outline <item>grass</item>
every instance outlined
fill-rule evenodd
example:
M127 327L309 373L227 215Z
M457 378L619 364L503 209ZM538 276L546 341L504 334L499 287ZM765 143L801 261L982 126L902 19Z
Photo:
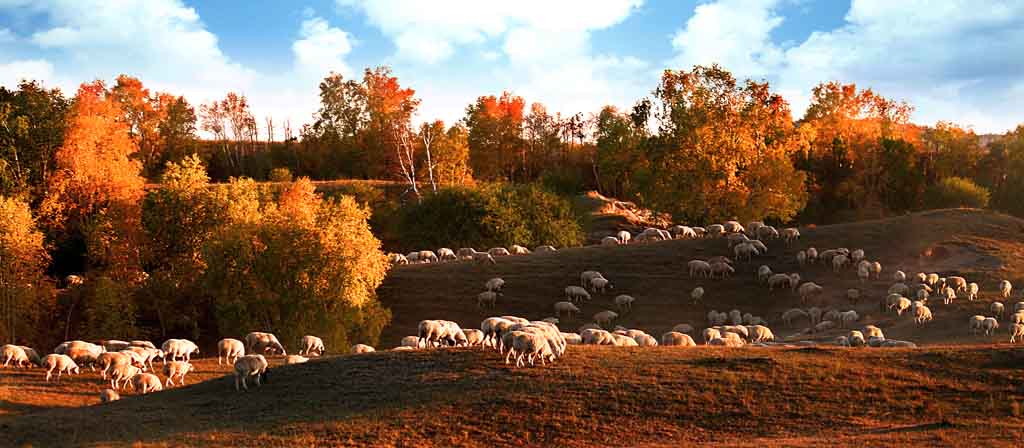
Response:
M694 444L788 446L834 445L845 446L916 444L1007 446L1023 441L1024 421L1018 417L1024 356L1011 349L980 346L938 346L922 350L878 349L825 349L625 348L572 346L561 361L547 368L509 369L494 352L471 349L393 352L331 358L271 369L268 385L248 392L235 392L229 378L214 378L226 370L207 360L198 362L207 382L105 405L79 407L93 402L100 383L95 373L75 377L42 399L31 384L42 379L39 370L4 377L0 382L5 394L18 394L25 409L10 409L0 420L7 441L20 446L258 446L482 446L537 445L575 447L602 445L661 446Z

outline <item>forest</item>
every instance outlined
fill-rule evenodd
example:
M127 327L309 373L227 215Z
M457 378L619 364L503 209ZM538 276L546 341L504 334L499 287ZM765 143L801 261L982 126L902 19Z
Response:
M663 213L682 223L759 219L781 224L829 223L894 215L929 208L980 207L1024 217L1024 125L1003 135L977 135L968 127L943 121L927 127L910 122L914 106L853 85L830 80L815 87L804 116L795 118L788 102L765 81L739 80L721 66L696 66L689 70L666 70L650 94L625 110L611 106L564 116L509 92L481 96L466 106L465 117L454 124L421 118L415 90L401 84L388 67L367 68L360 80L331 73L319 84L320 108L301 128L254 115L245 95L228 91L222 100L195 105L175 93L150 91L141 80L122 74L110 85L100 80L85 83L72 95L27 79L15 89L0 88L0 336L7 341L59 341L74 338L187 337L206 341L259 328L292 340L302 334L321 334L334 347L355 339L372 341L391 318L374 293L389 270L383 250L522 244L583 245L583 229L569 202L573 196L591 189ZM312 180L383 180L398 186L396 194L367 181L339 192L317 192Z

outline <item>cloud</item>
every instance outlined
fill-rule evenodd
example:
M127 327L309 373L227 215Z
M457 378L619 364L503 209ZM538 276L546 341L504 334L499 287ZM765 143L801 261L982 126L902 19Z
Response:
M5 28L0 28L0 44L7 43L11 43L15 41L16 37L9 29Z
M1024 120L1013 99L1024 65L1024 58L1013 56L1024 54L1024 4L1017 2L986 1L970 2L932 2L921 0L889 1L853 0L843 25L833 30L816 31L803 41L784 47L771 41L771 32L782 23L779 13L779 2L764 0L721 0L696 7L694 15L672 40L677 53L671 62L679 69L697 63L718 62L742 77L766 78L793 103L794 114L799 117L808 104L811 88L819 82L831 80L856 83L861 87L869 87L888 97L906 100L916 107L914 120L927 125L939 120L951 120L970 125L983 132L1001 132Z
M331 27L325 19L313 16L309 18L302 23L299 33L301 37L293 43L292 48L295 59L296 72L306 77L319 80L331 71L337 72L345 76L351 76L351 70L344 59L351 51L353 46L353 40L347 32L335 27Z
M30 60L18 60L8 63L0 64L0 86L7 86L11 87L15 86L23 80L54 80L54 68L48 61L36 59Z

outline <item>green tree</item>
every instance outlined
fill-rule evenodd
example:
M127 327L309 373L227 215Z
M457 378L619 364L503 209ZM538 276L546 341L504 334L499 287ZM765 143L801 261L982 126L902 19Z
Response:
M44 303L38 300L40 292L48 292L49 283L43 273L50 260L44 246L43 233L37 229L36 224L28 204L22 200L0 196L0 320L0 338L11 343L24 342L37 333L40 328L32 328L39 323L38 319L44 312L49 311Z
M983 208L988 206L990 195L988 190L965 178L952 177L943 179L928 189L925 194L925 205L929 208L941 208L960 207Z
M63 143L67 117L71 104L58 89L47 89L35 81L23 81L15 91L0 87L0 194L10 195L27 192L35 196L41 194L56 166L56 153Z

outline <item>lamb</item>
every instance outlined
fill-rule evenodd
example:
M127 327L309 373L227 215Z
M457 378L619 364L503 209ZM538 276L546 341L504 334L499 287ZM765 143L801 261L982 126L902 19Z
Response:
M969 301L973 301L977 299L980 289L979 285L973 282L969 283L966 289L968 295L967 297Z
M612 311L605 310L597 313L593 316L594 321L600 325L605 326L610 325L612 321L618 318L619 314Z
M625 230L620 230L616 235L619 240L621 244L626 244L630 241L631 237L631 233Z
M480 308L494 308L496 304L498 293L491 291L487 291L477 294L477 306Z
M31 360L30 356L22 346L8 344L0 348L0 352L4 359L3 366L7 367L13 360L15 367L27 367L31 364L39 364L40 360L36 354L35 360Z
M614 302L615 304L621 312L626 312L631 311L632 303L636 300L632 296L626 295L619 295L614 298Z
M165 363L168 358L171 360L176 360L180 357L186 361L190 361L191 354L199 354L199 347L194 343L186 339L169 339L162 344L161 349L165 354Z
M1011 333L1010 343L1014 343L1019 340L1024 342L1024 324L1012 324L1010 331Z
M371 346L364 344L356 344L351 347L350 353L355 354L361 354L375 352L375 348ZM468 343L468 336L467 341Z
M179 385L184 385L185 375L195 369L191 363L183 361L170 361L172 362L165 363L163 367L163 374L167 377L165 386L170 386L175 384L175 379L176 377Z
M50 354L43 358L42 362L42 366L47 369L46 381L49 382L52 376L53 371L56 370L57 374L57 382L59 382L62 374L66 372L69 374L77 374L80 372L77 364L69 356L60 354Z
M121 396L117 392L111 389L105 389L100 392L100 399L101 403L107 403L119 400Z
M473 255L473 259L475 263L480 264L489 264L493 265L497 263L494 258L491 254L484 252L478 252Z
M311 355L322 356L325 351L325 347L321 338L310 335L304 335L300 341L300 347L302 347L299 351L299 355Z
M689 274L690 277L697 275L704 277L710 277L712 270L711 265L707 261L699 260L692 260L688 262Z
M613 286L610 281L602 277L590 279L591 288L592 287L594 292L599 292L603 293L606 292L606 289L613 289Z
M285 349L274 334L265 332L251 332L244 337L248 354L265 354L267 353L287 356Z
M799 239L801 235L797 228L786 228L782 230L781 235L782 238L787 245L792 243Z
M916 324L922 324L925 322L931 321L933 318L932 314L930 310L927 306L922 305L915 308L914 314L915 318L914 319Z
M607 237L603 237L600 241L600 245L605 246L613 246L622 244L620 240L617 238L613 236L605 236Z
M710 344L710 340L718 339L722 337L720 331L714 328L706 328L702 334L706 345Z
M285 365L298 364L309 362L309 358L299 355L287 355L285 358ZM402 346L395 348L398 349L412 349L412 347Z
M929 286L933 287L938 284L940 277L937 273L929 273L927 275L924 283L928 284Z
M248 377L254 377L256 386L261 386L261 383L267 381L267 375L266 371L269 365L265 357L260 354L250 354L237 359L234 364L235 388L238 392L240 384L246 390L248 390L247 381Z
M991 336L994 331L999 328L999 324L997 320L991 317L987 317L982 323L981 327L984 332L985 336Z
M556 252L557 250L556 248L550 245L540 245L542 246L537 246L534 250L535 253L541 253Z
M990 310L996 317L1002 318L1004 314L1004 307L1003 303L999 302L992 302L990 306Z
M437 251L437 256L440 261L453 261L458 259L458 258L453 250L449 248L439 248Z
M510 252L506 248L500 247L495 247L488 250L487 253L494 257L509 256Z
M661 345L666 346L672 346L692 347L697 346L690 336L686 334L674 331L664 333L661 337Z
M820 296L823 292L824 288L817 284L812 282L808 282L803 284L798 287L798 292L801 302L802 303L806 303L812 298Z
M799 318L808 318L809 320L809 315L802 309L795 308L786 311L782 314L782 318L785 323L788 327L793 327L793 321Z
M554 303L554 309L556 316L560 317L564 314L568 314L569 318L576 314L580 314L581 310L575 305L572 302L562 301Z
M1002 280L999 284L999 289L1002 299L1009 299L1012 289L1012 284L1007 280Z
M503 288L506 282L501 278L492 278L485 282L485 290L492 292L500 292Z
M701 301L705 293L704 287L695 287L691 292L690 297L693 303L697 303Z
M571 285L573 286L567 286L565 289L566 298L574 303L577 303L584 300L588 301L592 298L587 290L579 286Z

